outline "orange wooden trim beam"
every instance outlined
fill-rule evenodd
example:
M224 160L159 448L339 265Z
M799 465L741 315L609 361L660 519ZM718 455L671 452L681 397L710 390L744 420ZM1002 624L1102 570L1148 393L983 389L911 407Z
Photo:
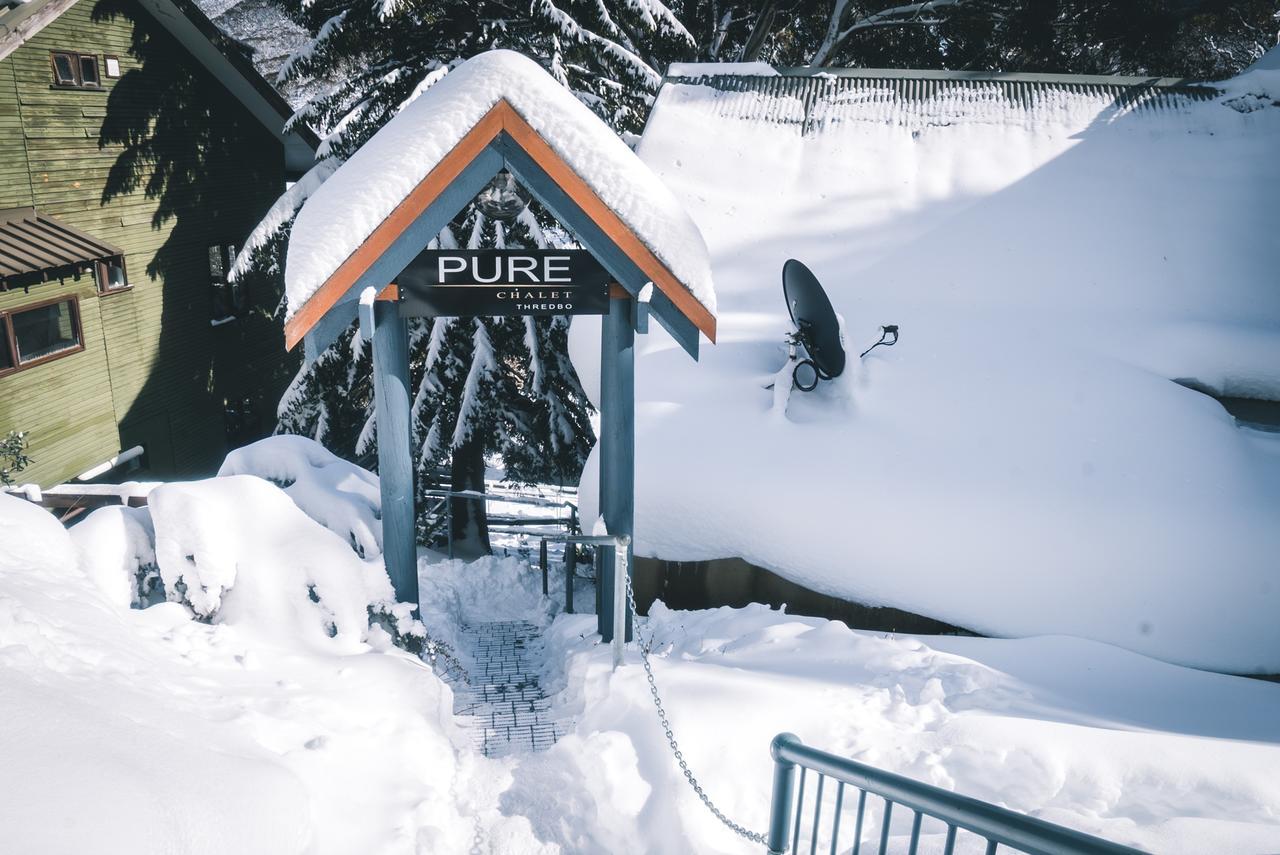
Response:
M499 133L502 127L501 115L496 106L488 112L414 189L303 305L285 325L285 347L291 351L374 262L426 209Z
M623 251L654 283L691 322L714 344L716 335L716 319L633 232L563 160L539 134L504 99L494 108L501 111L504 129Z

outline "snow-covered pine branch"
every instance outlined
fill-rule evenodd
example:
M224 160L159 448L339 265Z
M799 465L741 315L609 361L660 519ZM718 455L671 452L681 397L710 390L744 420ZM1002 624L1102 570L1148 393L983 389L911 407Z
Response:
M848 27L843 27L844 18L851 8L851 0L835 0L825 36L812 58L811 64L819 66L830 64L836 53L849 37L857 32L871 28L912 24L942 24L944 19L937 17L926 18L925 14L933 14L945 9L971 3L973 0L927 0L920 2L894 5L869 14L859 15Z

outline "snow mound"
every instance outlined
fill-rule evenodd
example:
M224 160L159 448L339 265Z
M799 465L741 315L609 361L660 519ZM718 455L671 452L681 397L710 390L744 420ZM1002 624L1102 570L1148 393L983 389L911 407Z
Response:
M1280 848L1280 783L1270 771L1280 760L1280 685L1173 666L1102 644L1062 636L1015 640L887 635L852 631L839 622L790 615L760 606L691 612L673 611L658 605L637 631L656 638L652 669L684 757L709 797L732 819L755 831L767 827L771 765L768 744L779 731L795 732L809 745L1124 844L1159 853L1272 852ZM592 636L593 616L562 616L546 635L550 662L566 662L568 688L560 701L578 712L576 730L545 754L530 758L515 769L505 806L529 817L539 835L569 851L742 853L756 851L719 824L685 783L655 716L646 675L633 649L619 670L609 668L609 650ZM893 811L888 851L907 852L912 830L912 813ZM877 851L883 815L880 802L868 805L861 850ZM945 828L928 819L921 829L920 852L942 851ZM829 852L834 793L828 785L816 851ZM810 777L801 840L810 840L813 790ZM854 846L849 818L841 828L840 852ZM957 851L983 852L980 842L962 834ZM597 824L562 822L567 814L599 816Z
M196 620L186 605L167 601L143 610L131 609L128 585L136 567L150 561L147 509L101 509L69 533L44 509L0 494L0 721L0 841L5 852L223 855L346 855L353 852L466 852L477 832L474 818L460 815L460 802L478 801L454 746L450 693L420 660L393 647L377 628L359 642L368 602L390 594L379 562L360 562L343 539L306 517L281 490L254 477L236 476L189 484L163 484L151 494L157 557L175 593L185 588L214 621Z
M1244 429L1213 399L1171 381L1188 379L1223 392L1280 400L1280 300L1273 248L1280 230L1280 107L1243 111L1231 100L1263 91L1263 71L1206 90L1137 103L1099 86L1051 86L1021 99L995 82L911 87L860 79L788 81L793 90L745 78L737 88L670 82L660 92L638 152L687 205L709 243L718 293L719 344L689 364L662 330L637 341L636 550L641 555L678 561L740 557L820 592L916 612L995 636L1062 634L1101 640L1178 663L1234 672L1280 672L1280 525L1280 435ZM788 257L812 267L846 322L849 369L811 394L793 393L784 417L765 388L782 365L788 322L779 274ZM589 394L598 383L599 323L578 317L571 330L571 353ZM597 455L594 451L580 486L582 519L595 517ZM901 342L856 359L888 322L901 325Z
M309 516L348 541L360 557L375 558L381 555L380 490L377 476L335 455L318 443L306 437L279 434L229 452L219 472L218 476L253 475L275 482Z
M218 619L220 623L252 625L259 632L315 641L329 650L333 645L352 652L368 640L370 607L388 611L409 609L408 605L394 605L393 591L381 560L363 561L353 554L342 538L310 519L279 487L253 476L237 475L196 482L163 484L151 493L149 505L155 529L155 555L168 598L188 603L198 616Z
M113 605L123 608L143 605L148 591L148 570L155 567L155 538L150 512L145 508L110 506L95 510L68 532L78 552L80 567L99 587Z
M59 578L76 575L77 561L74 547L64 528L50 513L27 501L0 492L0 574L19 573L42 582L56 582Z
M118 591L110 596L78 570L73 540L51 514L22 500L0 494L0 719L0 754L5 760L0 780L0 836L6 851L57 853L85 852L300 853L307 851L307 807L298 778L268 760L268 754L194 713L177 692L190 696L177 656L156 653L153 640L141 638L134 617L151 613L129 612Z
M420 597L424 621L432 628L498 621L523 620L542 626L548 624L564 599L564 573L553 565L549 575L549 594L544 596L541 587L541 571L520 558L491 556L472 562L448 559L433 562L429 556L421 556L418 568Z
M716 306L706 245L696 226L672 193L590 109L533 61L514 52L501 50L477 55L445 74L382 128L308 198L291 229L286 268L288 318L294 314L500 99L507 101L673 273L712 314Z

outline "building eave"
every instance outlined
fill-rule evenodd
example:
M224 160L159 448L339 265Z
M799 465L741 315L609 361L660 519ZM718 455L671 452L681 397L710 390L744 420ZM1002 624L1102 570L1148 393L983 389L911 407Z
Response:
M301 174L312 166L319 139L312 129L299 121L285 131L286 124L294 112L286 100L255 68L241 46L223 32L190 0L138 0L139 5L176 39L191 56L223 85L283 146L286 172ZM74 5L78 0L31 0L0 15L0 59L7 57Z

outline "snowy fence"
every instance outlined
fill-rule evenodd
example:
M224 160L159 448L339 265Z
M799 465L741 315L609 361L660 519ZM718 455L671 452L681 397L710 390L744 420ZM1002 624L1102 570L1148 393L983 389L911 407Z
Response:
M1033 855L1141 855L1141 851L1079 832L807 746L795 735L784 732L774 739L771 750L775 763L767 845L770 855L799 851L805 818L806 775L811 770L817 775L808 836L811 855L830 839L830 852L837 853L847 785L857 790L853 853L860 852L864 824L870 820L867 799L868 793L884 800L879 831L879 855L884 855L888 850L895 804L911 810L909 855L917 855L925 818L931 819L930 833L945 833L943 855L955 852L958 830L964 830L986 840L985 855L994 855L1000 845ZM832 803L832 819L823 830L824 785L828 777L836 782L835 792L826 800ZM797 765L801 768L798 792L793 798Z
M147 505L147 496L157 484L128 482L124 484L64 484L42 490L34 485L5 488L3 492L39 505L55 513L63 523L67 523L81 514L102 507L114 506L143 507Z

